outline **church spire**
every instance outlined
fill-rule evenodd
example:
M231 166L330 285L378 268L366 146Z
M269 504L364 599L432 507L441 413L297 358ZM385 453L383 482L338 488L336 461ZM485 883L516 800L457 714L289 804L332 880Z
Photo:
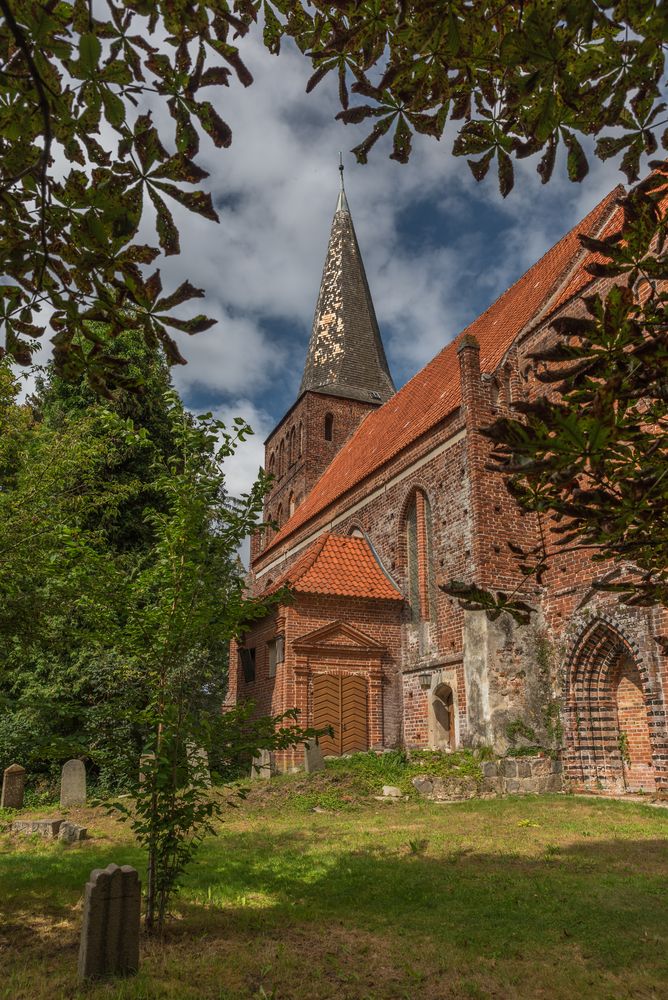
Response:
M313 391L348 398L378 403L385 402L395 391L385 354L343 183L343 161L339 165L341 184L331 230L300 392Z

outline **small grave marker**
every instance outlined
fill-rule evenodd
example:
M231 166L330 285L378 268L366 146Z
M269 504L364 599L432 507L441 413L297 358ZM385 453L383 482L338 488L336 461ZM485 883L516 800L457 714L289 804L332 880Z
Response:
M260 750L258 755L252 759L250 779L267 779L271 778L271 755L269 750Z
M61 776L60 805L64 807L86 805L86 775L84 761L77 759L73 759L66 762L63 766Z
M78 973L80 981L111 975L127 975L137 972L139 967L140 895L140 883L137 872L133 867L111 864L105 869L93 870L85 887L83 921L79 957Z
M25 782L25 769L21 766L17 764L13 764L4 771L3 775L2 790L0 800L0 808L17 809L21 809L23 805Z
M304 749L304 768L306 773L311 773L325 769L325 761L321 750L315 738L311 738L305 746Z

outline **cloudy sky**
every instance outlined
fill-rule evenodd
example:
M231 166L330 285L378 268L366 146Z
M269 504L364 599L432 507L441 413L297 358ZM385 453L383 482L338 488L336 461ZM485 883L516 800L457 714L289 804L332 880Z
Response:
M167 281L189 277L207 291L206 310L220 320L217 326L182 345L189 364L175 371L175 380L187 403L197 410L212 408L225 418L240 414L254 426L255 437L243 447L229 471L230 487L238 492L249 484L263 458L262 441L294 400L300 380L338 188L338 151L344 152L346 190L395 384L401 385L514 281L621 178L614 165L595 163L584 183L575 186L565 179L563 165L548 186L541 186L531 162L520 162L515 189L505 201L499 195L493 175L481 184L474 182L464 160L451 157L448 136L440 142L417 136L410 164L403 166L388 159L389 148L377 144L367 166L358 166L349 151L365 132L333 120L339 108L334 79L325 81L310 95L304 94L310 66L298 52L288 49L276 59L252 38L245 43L245 59L256 80L247 91L237 85L223 93L221 112L234 130L231 149L204 148L204 158L221 221L218 225L184 214L181 258L170 258L162 272Z
M182 255L162 261L163 285L170 289L186 277L207 291L203 310L219 320L216 326L181 345L189 365L174 370L175 381L187 404L197 412L210 408L225 420L240 414L252 424L256 435L241 448L228 471L229 488L237 494L249 486L263 459L262 441L294 400L300 380L338 188L338 153L343 150L347 193L394 381L399 387L502 292L621 179L615 165L595 163L581 186L568 183L562 162L549 185L542 187L530 160L518 163L516 188L504 202L499 195L494 175L477 185L464 161L451 156L452 134L440 142L417 136L408 166L388 160L389 147L378 142L364 168L348 152L367 131L334 121L339 108L335 78L324 80L311 96L304 93L310 65L296 50L288 48L277 57L269 55L255 36L243 41L243 55L256 80L248 90L237 84L216 90L219 109L234 131L231 149L217 150L205 140L200 161L210 172L209 184L221 219L219 226L178 209Z

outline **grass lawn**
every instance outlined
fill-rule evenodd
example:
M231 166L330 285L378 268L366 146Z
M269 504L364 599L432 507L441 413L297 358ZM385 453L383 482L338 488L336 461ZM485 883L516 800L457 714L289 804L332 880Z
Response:
M668 810L628 803L563 796L520 798L450 804L404 801L388 804L371 799L341 803L344 807L315 813L303 777L298 784L277 778L271 789L255 790L240 809L230 809L217 837L208 839L177 900L163 947L144 941L140 974L132 979L78 988L76 970L82 889L91 869L113 862L144 865L126 827L93 810L71 811L73 819L87 822L93 840L69 848L0 835L0 997L15 1000L50 998L216 998L220 1000L445 1000L449 998L668 998ZM55 808L35 811L34 815L63 814Z

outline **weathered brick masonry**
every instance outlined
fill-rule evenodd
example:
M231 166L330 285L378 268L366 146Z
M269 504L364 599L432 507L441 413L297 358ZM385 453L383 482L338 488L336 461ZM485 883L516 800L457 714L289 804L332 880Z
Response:
M668 635L668 620L660 610L623 608L602 593L592 594L592 578L620 567L593 565L582 551L555 559L544 585L524 594L537 610L528 626L517 626L507 615L491 623L483 612L465 612L437 586L454 579L509 591L520 582L510 544L533 545L538 532L534 516L520 513L499 477L486 470L491 445L480 430L540 389L529 354L556 336L551 324L558 314L578 315L583 290L592 291L577 233L599 235L619 225L616 189L453 342L396 394L391 381L345 194L337 205L299 398L266 442L266 466L276 475L266 512L278 521L278 531L253 541L251 582L257 593L286 584L293 598L245 635L243 646L255 650L255 678L247 681L234 650L228 701L252 697L261 713L299 707L304 724L333 723L336 733L326 752L366 747L450 747L487 744L503 753L520 723L539 743L563 746L564 774L574 787L618 791L667 787L666 660L653 636ZM284 657L270 678L269 651L277 635L283 639ZM301 755L283 754L276 763L282 768L298 763Z

